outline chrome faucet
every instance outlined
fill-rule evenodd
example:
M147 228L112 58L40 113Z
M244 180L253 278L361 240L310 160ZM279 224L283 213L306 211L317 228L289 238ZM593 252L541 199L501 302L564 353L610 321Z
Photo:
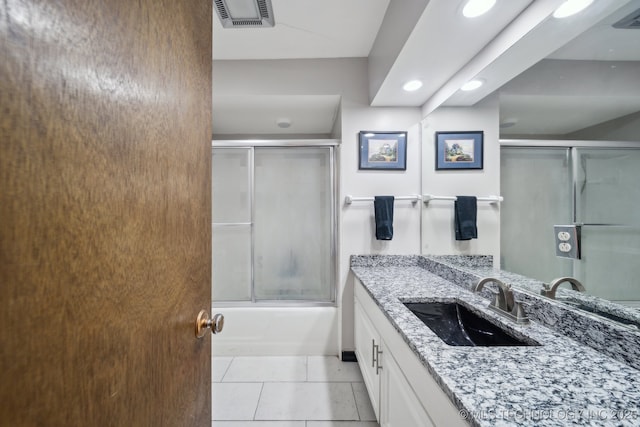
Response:
M508 285L495 278L487 277L482 279L476 284L471 287L472 291L477 293L481 291L487 283L493 283L497 286L498 290L497 292L493 291L494 297L488 308L502 315L519 324L525 324L529 322L529 320L520 302L515 301L514 295L510 285Z
M476 293L481 291L485 284L493 282L497 285L498 289L497 293L494 292L494 298L491 305L501 310L508 311L512 310L514 303L513 293L510 286L495 278L488 277L480 280L472 289Z
M561 277L553 280L548 284L543 284L543 288L541 291L541 295L545 296L551 299L555 299L557 290L561 283L567 282L571 284L573 290L580 292L585 292L586 290L584 286L576 279L572 277Z

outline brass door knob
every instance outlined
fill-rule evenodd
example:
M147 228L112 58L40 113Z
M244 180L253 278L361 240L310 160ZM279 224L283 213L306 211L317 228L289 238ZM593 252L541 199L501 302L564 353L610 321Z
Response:
M218 313L213 316L213 318L209 318L207 311L201 310L198 315L196 321L196 326L195 330L197 338L202 338L206 333L206 329L209 328L212 334L216 334L221 332L224 326L224 317L222 314Z

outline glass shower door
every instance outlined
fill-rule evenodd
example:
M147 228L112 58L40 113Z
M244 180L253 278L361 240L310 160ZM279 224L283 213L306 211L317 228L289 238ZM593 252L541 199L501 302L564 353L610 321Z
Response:
M260 303L267 305L282 304L331 304L335 301L336 211L335 203L334 146L325 144L293 146L288 144L274 142L274 146L259 146L215 147L212 151L212 235L212 275L214 300L218 303L241 305Z
M572 275L572 261L555 257L553 225L571 223L572 218L571 199L571 168L568 148L537 148L503 147L501 151L501 193L504 198L501 208L501 268L510 271L548 282L557 277Z
M251 150L247 148L217 148L212 151L212 267L213 297L217 302L228 301L251 301L252 232L251 177Z
M313 301L329 301L333 299L332 276L334 270L332 253L333 239L331 231L333 227L332 181L331 163L332 149L328 147L255 148L255 243L254 288L256 300L269 301L290 300Z
M640 306L640 149L597 149L575 148L575 173L576 177L575 202L575 222L582 225L581 260L574 262L574 274L585 286L590 294L628 305Z

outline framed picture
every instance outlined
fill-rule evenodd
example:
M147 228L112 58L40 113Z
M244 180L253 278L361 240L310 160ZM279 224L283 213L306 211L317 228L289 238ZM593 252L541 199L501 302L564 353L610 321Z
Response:
M436 170L483 169L483 131L469 131L467 132L436 132Z
M383 132L361 131L359 134L359 169L364 170L406 170L407 132Z

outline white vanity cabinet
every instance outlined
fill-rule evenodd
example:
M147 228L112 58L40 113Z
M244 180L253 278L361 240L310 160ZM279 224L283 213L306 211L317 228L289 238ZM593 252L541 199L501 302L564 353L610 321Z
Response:
M418 426L433 427L434 425L431 419L412 389L410 384L405 378L403 373L393 357L391 352L385 345L384 350L384 367L381 373L381 380L380 417L379 422L381 426L386 427Z
M381 427L421 427L444 426L449 427L468 426L467 422L459 416L459 411L440 388L419 360L366 291L360 282L356 278L354 316L356 353L361 371L378 421Z
M377 419L380 420L380 415L379 411L380 403L380 357L382 352L381 341L379 336L375 328L356 298L355 305L355 312L354 317L356 349L356 355L371 402L373 408Z

